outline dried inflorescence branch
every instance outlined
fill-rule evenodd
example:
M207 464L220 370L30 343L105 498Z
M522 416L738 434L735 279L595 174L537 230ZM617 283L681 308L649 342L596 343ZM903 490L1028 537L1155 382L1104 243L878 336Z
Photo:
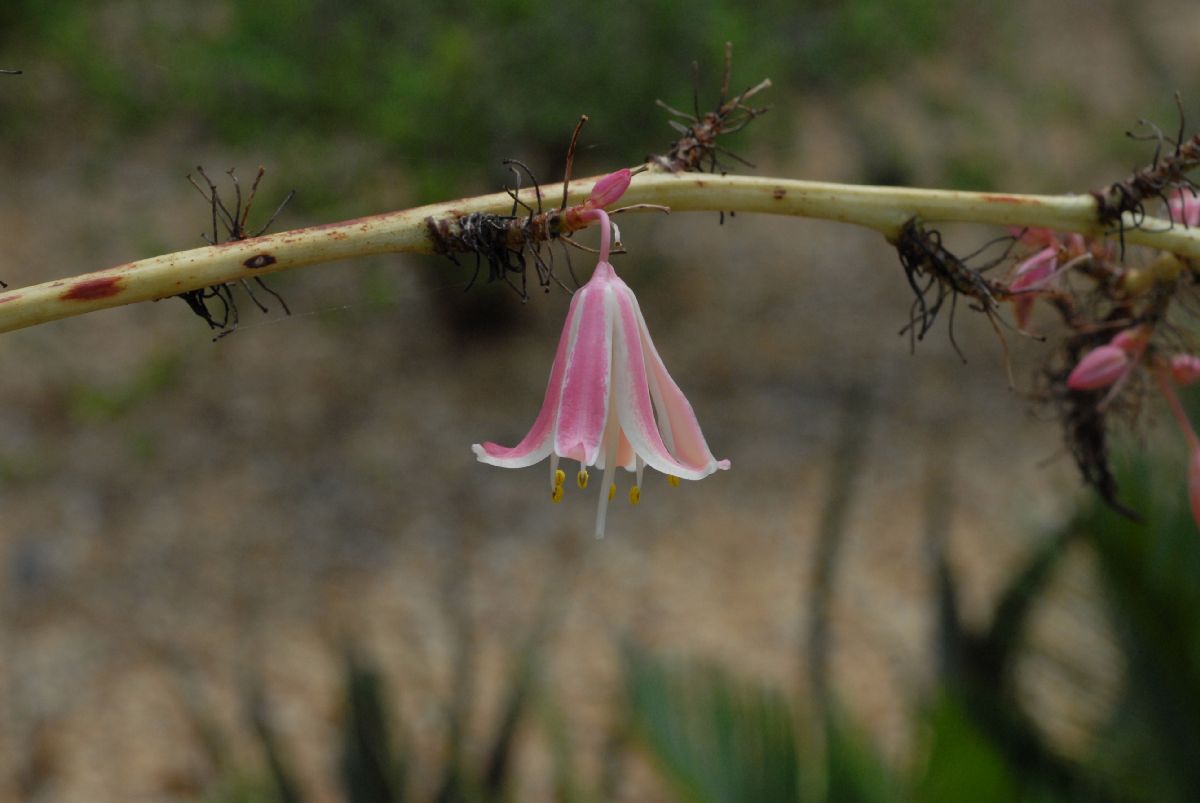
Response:
M226 172L234 186L235 198L232 210L221 198L217 187L201 167L197 166L197 173L204 182L203 186L189 173L188 180L208 203L211 211L212 233L201 235L209 245L241 241L263 235L295 195L295 190L288 193L265 224L253 233L247 229L248 218L260 184L266 169L260 166L243 205L241 185L233 168ZM232 283L223 283L178 294L195 314L206 322L210 328L220 332L212 339L217 340L235 331L240 320ZM276 299L286 314L290 316L290 309L281 296L267 285L261 277L254 277L255 283L264 291ZM239 282L253 303L265 314L269 309L261 303L245 279ZM215 316L209 305L211 300L220 304L220 314ZM226 232L221 238L221 228ZM246 267L255 267L248 262Z
M656 101L659 106L685 122L670 119L669 124L682 136L671 144L668 154L647 157L648 162L660 168L674 173L704 171L723 174L727 172L718 158L719 153L753 168L750 163L718 144L718 137L739 131L759 116L768 111L768 107L755 108L746 104L753 96L771 86L771 79L766 79L734 96L729 98L733 44L726 42L725 67L719 100L715 110L701 114L697 91L693 89L693 113L683 112L668 105L660 100Z
M1025 333L1036 301L1055 311L1067 333L1043 373L1038 397L1055 406L1063 423L1065 440L1084 480L1114 509L1135 519L1137 515L1119 500L1117 484L1109 462L1109 433L1114 421L1135 421L1147 388L1159 387L1193 451L1190 493L1200 523L1200 444L1173 388L1200 379L1200 344L1176 318L1200 313L1195 287L1200 280L1200 265L1167 251L1125 253L1122 227L1117 239L1040 229L1014 230L1009 248L997 259L975 268L946 249L939 234L913 219L904 224L894 242L914 297L909 324L901 331L918 341L928 332L949 298L951 311L950 338L954 346L953 315L959 295L969 298L968 308L985 314L1002 341L1000 303L1012 303L1015 329ZM1200 198L1186 172L1200 164L1196 154L1200 138L1194 138L1111 192L1120 209L1112 220L1128 222L1130 212L1138 222L1146 216L1144 205L1159 198L1171 227L1200 228ZM983 275L1007 259L1014 248L1017 256L1005 281ZM1098 197L1098 213L1103 219L1105 201Z
M1140 266L1127 265L1125 249L1103 240L1040 231L1037 238L1048 245L1017 265L1013 287L1027 274L1021 270L1038 261L1050 264L1043 281L1027 288L1032 297L1045 297L1069 331L1045 372L1041 397L1055 405L1063 422L1065 439L1083 478L1114 510L1137 520L1137 514L1119 501L1117 484L1109 463L1108 434L1113 420L1135 421L1147 388L1158 385L1191 443L1196 439L1174 396L1172 381L1183 383L1183 378L1168 379L1169 367L1179 360L1192 361L1196 346L1186 331L1171 322L1173 309L1194 315L1195 272L1174 254L1134 255ZM1172 222L1190 227L1200 225L1200 203L1179 194L1166 208ZM1087 288L1070 287L1070 274L1087 278ZM1149 374L1156 382L1143 381Z
M1033 307L1038 300L1056 313L1066 333L1042 374L1037 396L1055 407L1063 424L1065 440L1085 483L1118 512L1136 519L1136 514L1119 500L1117 484L1109 459L1109 435L1116 422L1134 422L1149 387L1161 391L1190 448L1189 496L1200 524L1200 442L1176 394L1175 387L1200 380L1200 345L1193 330L1200 303L1195 288L1200 282L1200 262L1160 249L1126 252L1127 233L1151 234L1143 222L1159 211L1167 221L1157 231L1200 228L1200 188L1188 173L1200 167L1200 135L1185 140L1182 127L1173 139L1145 122L1158 146L1152 164L1094 194L1096 220L1104 232L1090 235L1038 228L1014 230L1009 247L999 259L974 267L945 248L940 235L913 217L892 238L914 298L908 325L901 330L916 341L927 335L940 311L950 302L950 339L955 348L953 318L959 296L966 296L969 309L984 313L1002 341L1000 302L1011 303L1016 331L1027 332ZM1006 260L1014 249L1017 257L1003 282L983 274Z

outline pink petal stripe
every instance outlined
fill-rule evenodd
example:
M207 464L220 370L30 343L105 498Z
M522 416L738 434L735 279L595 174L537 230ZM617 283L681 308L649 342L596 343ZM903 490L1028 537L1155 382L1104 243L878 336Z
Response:
M650 395L645 357L643 353L642 322L632 292L621 282L620 290L613 294L611 302L615 308L616 320L614 343L614 399L622 430L637 454L651 467L663 473L675 475L683 479L700 479L722 466L711 460L680 462L668 449L660 433ZM682 397L671 382L675 393ZM691 408L687 405L687 413L691 415ZM692 416L692 424L699 430ZM676 431L675 436L678 444L679 435Z
M542 406L529 433L515 447L505 447L492 442L472 445L472 449L480 462L507 468L521 468L536 464L550 454L553 440L553 425L556 419L563 387L563 377L566 369L567 357L576 321L580 298L578 294L572 299L556 353Z
M553 451L564 458L577 460L587 465L595 465L601 449L608 412L612 355L612 328L611 313L606 302L609 291L609 280L600 264L588 283L576 293L575 301L579 307L577 330L569 352L554 431Z

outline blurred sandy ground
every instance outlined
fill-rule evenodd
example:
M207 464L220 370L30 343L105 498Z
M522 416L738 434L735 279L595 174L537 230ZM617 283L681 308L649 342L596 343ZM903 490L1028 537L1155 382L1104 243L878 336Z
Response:
M1032 544L1067 513L1080 491L1054 422L1022 397L1038 367L1039 347L1009 335L1020 390L1009 390L991 327L961 310L955 325L965 366L939 330L912 355L900 329L910 300L895 255L877 236L829 223L684 214L628 221L618 269L637 292L660 351L696 409L711 446L734 470L674 490L653 475L636 510L616 499L605 541L590 539L595 495L570 489L563 505L547 503L544 467L508 472L474 463L471 442L518 440L536 413L567 299L561 292L511 304L518 325L510 333L455 333L443 312L463 302L466 273L437 258L395 257L317 268L272 280L295 313L262 315L242 296L243 328L216 344L178 299L111 311L5 335L0 501L0 799L58 801L196 799L217 773L201 746L188 705L210 711L245 769L259 761L239 696L246 678L261 675L288 753L316 801L335 800L342 644L352 639L386 671L399 731L433 759L444 736L458 605L471 623L478 701L473 750L493 726L499 688L550 587L564 616L547 649L547 696L563 709L583 771L596 774L618 690L617 637L628 634L672 654L711 659L805 698L804 659L814 543L842 410L854 395L865 400L866 453L840 559L833 609L833 687L892 760L913 756L910 716L933 677L927 522L931 504L950 518L952 554L972 621L985 618L993 595ZM1122 131L1200 73L1200 6L1148 1L1134 13L1083 1L1024 5L1003 71L977 53L974 28L949 50L848 97L830 98L779 85L770 101L799 122L795 154L783 160L743 133L739 148L766 174L859 181L881 142L903 154L916 182L935 173L946 156L986 146L1008 191L1093 188L1129 170ZM194 165L273 168L271 151L217 151L188 131L162 131L120 145L112 162L91 157L86 132L52 131L37 152L0 154L0 277L17 286L198 244L206 210L182 177ZM1025 681L1058 742L1077 750L1102 713L1116 670L1082 555L1058 583L1055 606L1040 619ZM536 724L527 728L520 799L548 799L551 779ZM385 166L364 182L362 215L403 203L403 176ZM352 151L329 171L365 176L372 154ZM966 252L995 232L954 230L947 235ZM297 182L269 172L264 207ZM1045 112L1061 97L1075 97L1079 119ZM425 788L438 777L436 760L416 770ZM285 216L285 226L324 222Z

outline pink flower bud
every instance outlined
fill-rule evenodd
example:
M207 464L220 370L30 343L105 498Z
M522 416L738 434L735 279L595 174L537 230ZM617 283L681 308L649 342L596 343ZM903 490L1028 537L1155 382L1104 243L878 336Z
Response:
M1127 351L1115 345L1110 344L1094 349L1084 356L1071 372L1067 379L1067 386L1074 390L1089 390L1110 386L1124 375L1132 363L1131 357Z
M1150 330L1147 326L1135 326L1120 332L1111 339L1110 344L1134 356L1139 355L1144 349L1149 340Z
M1057 267L1057 259L1058 251L1057 247L1047 247L1017 265L1014 272L1014 277L1009 286L1010 291L1021 291L1035 288L1055 274Z
M1088 244L1084 237L1077 233L1068 233L1065 238L1065 246L1068 259L1072 259L1088 252Z
M1171 220L1189 228L1200 227L1200 196L1193 190L1186 190L1181 188L1170 200L1168 204L1168 214Z
M1181 385L1188 385L1200 378L1200 357L1180 354L1171 358L1171 374L1175 382Z
M620 199L630 185L632 174L630 168L623 168L600 179L595 185L586 203L593 208L604 208Z
M1059 250L1056 245L1050 245L1037 252L1017 265L1008 287L1013 294L1014 316L1019 330L1025 331L1032 310L1037 291L1045 287L1056 274L1058 267L1058 256Z

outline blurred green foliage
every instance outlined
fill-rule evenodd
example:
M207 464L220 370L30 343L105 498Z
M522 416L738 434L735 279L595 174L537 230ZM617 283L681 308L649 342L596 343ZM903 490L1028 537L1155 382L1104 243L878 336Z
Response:
M604 772L598 780L579 773L566 724L541 684L538 667L552 628L544 617L513 654L512 669L485 750L465 750L462 737L472 704L470 659L447 707L451 721L440 782L431 798L442 803L517 800L514 743L519 730L539 729L550 759L557 799L586 802L614 799L627 754L640 753L657 771L668 799L697 803L742 801L856 803L983 801L989 803L1151 800L1189 801L1200 783L1200 657L1200 541L1181 486L1185 467L1180 443L1169 441L1167 451L1115 456L1124 501L1145 517L1143 523L1124 518L1093 497L1059 530L1042 539L1004 587L984 625L967 625L960 614L958 582L944 551L946 534L934 516L929 527L939 675L912 715L916 746L908 766L890 765L828 687L815 684L801 701L719 666L660 655L630 640L622 643L623 693L615 699ZM1069 755L1047 737L1040 716L1015 687L1016 667L1029 650L1026 632L1071 549L1094 555L1123 671L1109 718ZM356 656L347 662L341 763L346 800L410 800L404 769L418 765L422 756L390 737L382 672ZM270 729L259 727L275 788L237 773L218 785L220 802L299 799ZM846 495L849 475L834 472L829 497ZM546 617L559 608L550 595L543 602Z
M1167 453L1161 460L1135 459L1120 476L1123 498L1146 519L1144 524L1133 522L1096 503L1081 514L1075 526L1098 556L1112 617L1126 665L1126 681L1116 714L1097 746L1097 763L1105 768L1113 784L1128 790L1131 798L1150 800L1192 800L1200 784L1200 653L1200 541L1184 493L1184 450L1180 442L1177 453ZM1192 407L1193 420L1200 411Z
M300 141L320 159L356 140L376 142L401 165L419 197L443 195L468 174L509 156L527 159L550 181L558 170L571 129L581 112L592 115L584 145L597 147L596 163L581 153L581 171L641 160L649 152L663 152L674 137L653 101L657 96L680 108L690 108L692 61L700 62L700 108L715 106L721 76L724 41L734 41L734 91L769 75L780 93L849 87L941 42L961 0L857 0L851 3L769 0L752 8L724 0L696 0L684 6L665 0L578 4L517 0L489 3L396 3L385 0L241 0L200 4L163 0L100 4L76 0L9 0L0 7L0 51L20 67L52 64L80 105L118 132L140 132L168 122L196 124L232 144ZM779 116L764 125L785 131L787 120Z
M626 686L633 728L682 800L698 803L739 803L743 801L784 801L798 799L800 779L799 752L792 713L783 695L736 680L716 667L668 664L630 645L625 649L627 680Z
M92 423L116 419L176 388L182 378L185 369L183 357L174 351L167 351L139 366L137 371L130 377L122 381L104 386L88 383L75 384L68 392L67 401L72 417L81 423Z

